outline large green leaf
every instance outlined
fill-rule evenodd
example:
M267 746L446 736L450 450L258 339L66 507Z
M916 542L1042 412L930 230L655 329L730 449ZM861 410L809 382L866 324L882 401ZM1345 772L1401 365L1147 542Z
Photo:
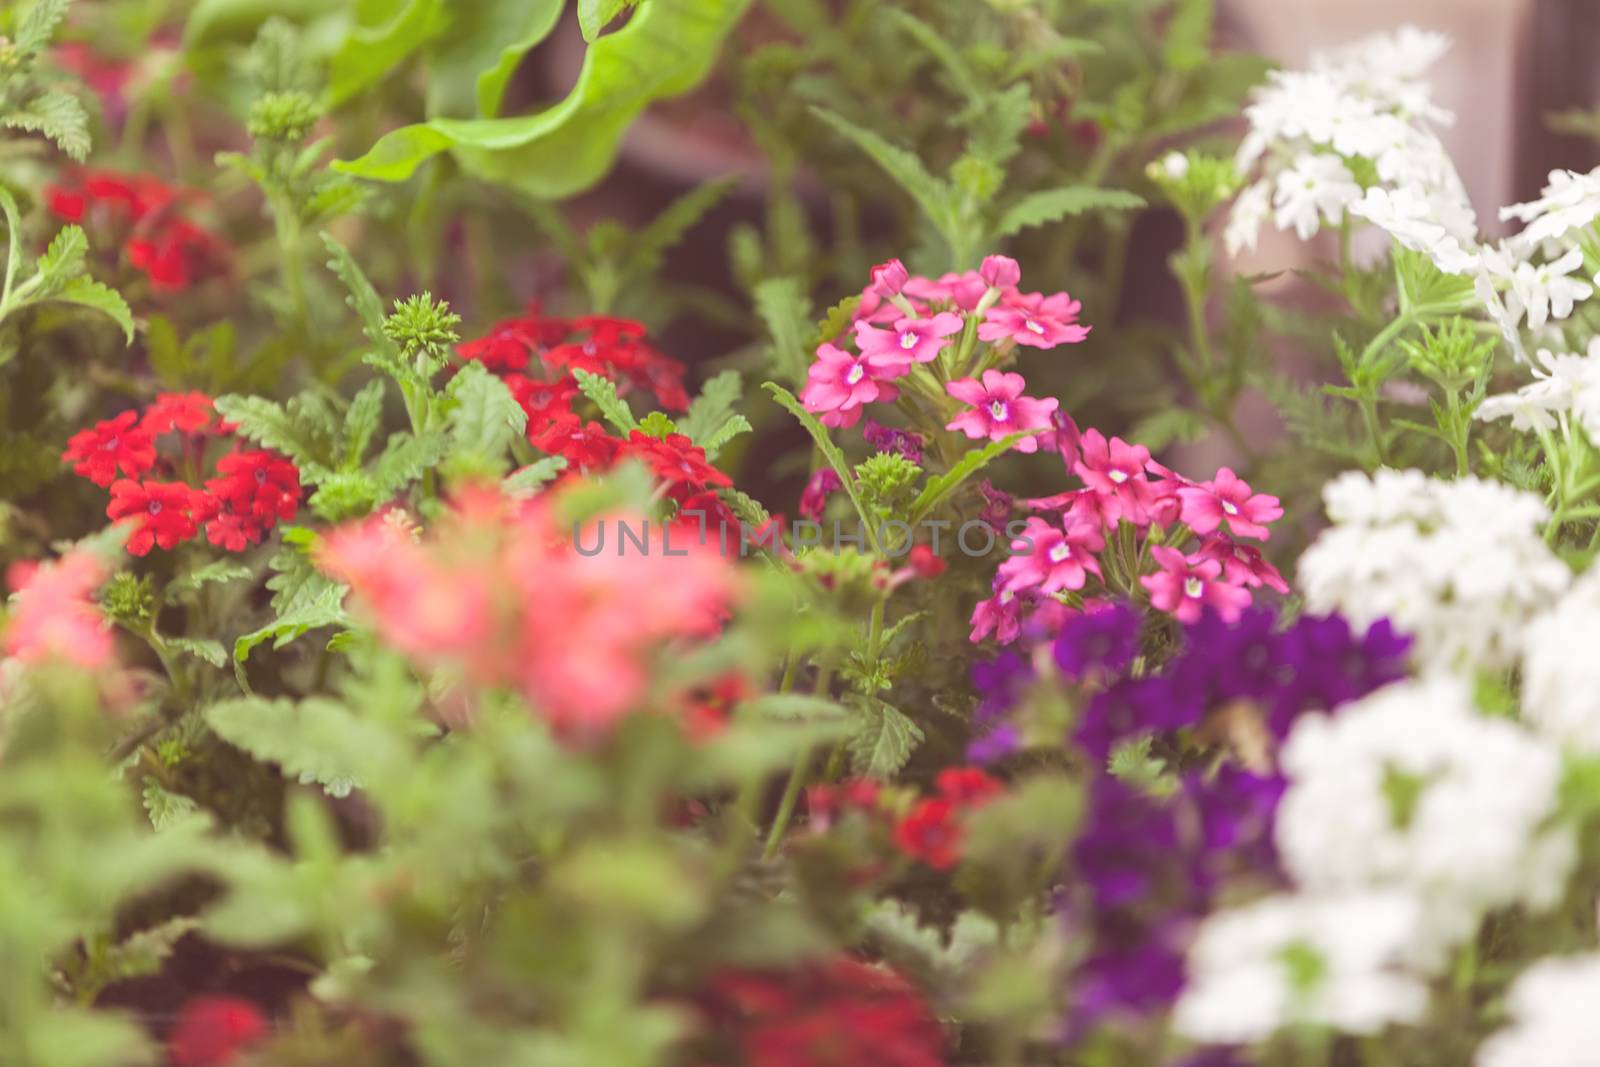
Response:
M381 80L411 54L444 31L448 18L444 0L406 0L402 3L390 2L360 5L357 14L372 17L372 21L354 26L329 64L329 102L336 106Z
M506 88L523 56L547 37L557 23L565 0L475 0L451 5L451 26L434 44L429 58L426 103L429 116L497 117Z
M385 134L363 157L333 164L340 171L373 180L404 181L427 159L448 149L473 176L543 198L559 198L578 192L599 180L614 161L622 134L643 108L657 99L683 93L701 81L709 71L718 45L752 0L646 0L623 28L598 40L588 51L576 85L564 101L537 115L463 120L439 118Z

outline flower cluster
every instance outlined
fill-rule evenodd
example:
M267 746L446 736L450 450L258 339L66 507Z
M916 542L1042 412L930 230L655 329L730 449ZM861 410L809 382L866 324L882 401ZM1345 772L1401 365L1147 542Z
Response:
M1049 519L1035 515L1012 534L1011 557L1000 564L993 583L994 595L976 606L971 618L971 641L978 642L991 634L1003 644L1014 640L1042 605L1053 615L1062 602L1081 607L1093 593L1090 578L1105 590L1142 588L1155 608L1187 623L1197 621L1208 608L1234 620L1251 602L1250 589L1263 586L1286 593L1282 577L1256 548L1239 540L1269 538L1268 525L1283 515L1276 497L1256 493L1227 467L1209 481L1193 482L1155 462L1146 448L1090 430L1079 434L1069 417L1063 419L1057 438L1062 457L1084 488L1026 502L1031 508L1053 514Z
M705 1013L720 1042L728 1046L723 1056L711 1062L753 1067L942 1067L945 1041L933 1013L911 985L897 973L845 956L788 971L726 971L712 977L705 1000Z
M1019 291L1020 268L1006 256L989 256L978 271L946 275L936 280L910 276L897 259L874 269L872 283L861 295L853 325L854 352L831 341L818 346L801 399L825 426L854 427L869 404L895 402L905 388L938 413L946 428L976 440L1000 441L1014 437L1014 449L1029 453L1055 445L1050 433L1057 399L1026 397L1023 376L998 369L1022 347L1044 350L1085 340L1090 329L1076 322L1082 306L1063 292L1048 296Z
M105 667L112 661L113 643L109 626L91 596L107 574L101 559L83 550L75 550L51 562L14 563L6 576L14 597L4 631L4 654L25 664L55 659L89 671Z
M71 437L61 458L79 475L112 492L106 515L129 526L128 552L139 557L158 546L167 551L196 536L202 527L210 544L234 553L261 542L278 524L295 518L301 497L300 475L294 464L268 450L234 450L216 459L216 475L199 488L171 479L176 472L197 467L209 441L226 437L233 429L217 418L210 399L201 393L162 394L142 414L127 410ZM170 459L157 452L158 438L175 436L178 458ZM152 473L165 474L168 480L146 477Z
M894 826L894 842L903 854L936 870L949 870L960 861L963 836L961 818L964 813L992 799L1003 792L1004 785L977 767L947 768L936 779L936 795L919 801Z
M184 213L185 194L148 175L129 175L103 170L88 170L46 190L50 208L57 217L114 236L129 264L145 274L156 292L181 292L205 277L226 269L229 259L227 248L218 236L187 218Z
M738 588L731 564L713 549L689 543L667 555L661 551L577 553L547 500L516 506L493 491L467 491L423 539L394 510L327 534L316 550L321 567L351 587L353 607L392 645L420 663L453 672L473 689L506 688L519 692L533 709L567 735L583 737L605 733L624 714L638 707L650 684L645 655L664 642L713 634ZM607 516L605 521L628 522L648 535L652 525L626 516Z
M1496 667L1512 664L1524 645L1526 623L1569 585L1570 572L1545 544L1538 529L1548 513L1538 498L1497 482L1468 478L1445 482L1429 478L1419 470L1381 470L1371 477L1358 473L1344 474L1324 487L1324 502L1333 525L1302 556L1299 567L1300 586L1312 611L1339 611L1358 624L1385 618L1416 638L1418 656L1426 665Z

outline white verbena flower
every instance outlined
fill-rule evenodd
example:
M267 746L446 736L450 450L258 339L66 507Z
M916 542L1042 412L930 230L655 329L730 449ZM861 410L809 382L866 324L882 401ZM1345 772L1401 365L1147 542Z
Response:
M1570 572L1544 543L1539 530L1548 513L1539 497L1496 482L1467 477L1448 482L1428 478L1419 471L1381 470L1371 477L1356 471L1339 476L1324 487L1324 501L1334 525L1324 531L1302 557L1297 576L1311 611L1340 611L1356 625L1367 626L1383 617L1416 639L1415 656L1425 668L1467 669L1511 667L1521 653L1526 623L1549 606L1570 583Z
M1576 411L1580 422L1593 440L1600 441L1600 337L1591 340L1587 354L1555 353L1541 348L1532 361L1533 381L1514 392L1485 398L1475 413L1475 418L1487 421L1510 417L1513 429L1525 432L1554 430L1558 414Z
M1587 299L1595 291L1587 282L1566 277L1583 266L1583 252L1574 248L1555 261L1537 267L1525 261L1516 264L1509 277L1510 287L1506 297L1507 307L1514 319L1526 315L1528 328L1535 330L1540 329L1551 319L1562 320L1570 316L1577 302Z
M1551 171L1540 200L1503 207L1500 213L1501 220L1516 219L1528 224L1521 236L1533 242L1563 238L1573 230L1586 227L1600 216L1600 166L1585 174L1564 170Z
M1365 219L1384 230L1405 247L1429 255L1440 270L1452 274L1469 274L1478 265L1478 256L1464 248L1460 240L1448 231L1435 204L1412 188L1402 186L1391 190L1378 185L1366 190L1362 199L1349 208L1351 214Z
M1578 580L1561 602L1530 625L1522 669L1522 719L1542 736L1587 755L1600 755L1600 655L1596 655L1596 635L1600 633L1600 569L1592 569Z
M1547 908L1559 900L1577 853L1570 827L1547 824L1555 810L1562 769L1560 751L1512 721L1483 716L1473 705L1468 685L1455 677L1439 676L1388 686L1333 715L1308 715L1297 722L1280 755L1289 784L1278 810L1274 836L1286 867L1299 886L1316 893L1396 888L1416 895L1425 908L1418 921L1417 962L1423 966L1442 962L1446 949L1473 934L1487 911L1515 904Z
M1427 992L1421 980L1406 969L1421 911L1417 898L1403 893L1357 893L1327 896L1283 894L1206 918L1188 954L1189 983L1173 1010L1175 1030L1197 1041L1232 1044L1259 1040L1290 1024L1315 1024L1355 1033L1374 1033L1390 1023L1416 1021L1426 1008Z
M1547 958L1532 965L1517 978L1505 1000L1512 1023L1489 1037L1478 1050L1474 1067L1590 1067L1595 1061L1596 1049L1600 1047L1600 1012L1595 1011L1600 999L1600 955L1587 954L1563 958Z
M1341 223L1346 209L1361 197L1362 191L1349 170L1337 156L1306 153L1297 158L1292 167L1278 175L1273 198L1276 225L1281 229L1293 228L1302 240L1308 239L1317 232L1323 219L1333 224Z
M1272 186L1268 181L1262 180L1247 187L1235 201L1224 234L1225 247L1230 256L1237 256L1244 248L1254 251L1257 246L1260 227L1271 215Z

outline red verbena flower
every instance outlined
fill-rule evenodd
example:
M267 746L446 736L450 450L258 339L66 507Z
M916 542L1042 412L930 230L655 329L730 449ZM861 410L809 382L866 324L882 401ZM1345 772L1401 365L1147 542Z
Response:
M614 462L623 443L616 438L608 435L602 427L592 422L585 423L575 414L564 414L549 421L543 428L535 429L530 423L528 439L533 446L552 455L560 455L568 461L568 471L599 470L607 468Z
M735 1046L728 1051L742 1067L943 1067L945 1042L936 1019L917 992L897 973L843 956L789 972L759 971L725 971L712 980L707 1003L718 1037Z
M973 807L992 799L1004 792L1004 786L1000 781L978 767L952 767L941 771L934 782L939 795L960 807Z
M124 521L133 528L127 543L127 550L134 556L145 556L156 544L166 551L194 536L198 530L194 512L204 495L181 483L143 482L121 479L112 484L107 516L114 520Z
M687 435L674 433L663 438L655 438L635 429L623 447L624 455L640 460L659 479L675 490L688 489L699 490L709 486L732 486L732 479L707 461L705 451L694 444Z
M497 373L523 371L533 361L542 358L546 349L563 341L573 329L567 320L542 316L537 303L530 303L524 315L497 321L485 336L457 345L457 355L464 360L481 362L486 368Z
M227 996L203 996L187 1001L167 1041L167 1050L172 1067L226 1067L234 1062L242 1051L262 1040L268 1033L268 1019L255 1004L242 998Z
M154 436L176 431L193 434L202 432L211 422L215 412L211 398L203 393L194 391L187 393L163 393L158 395L155 402L146 410L140 423L141 429Z
M957 818L958 810L954 802L945 798L923 799L894 827L894 839L897 846L908 856L938 870L949 870L959 861L962 841L962 829Z
M135 411L126 411L72 436L62 456L63 462L71 463L75 473L87 478L102 487L109 487L115 479L119 468L124 476L131 478L140 477L154 466L156 458L152 437L147 430L137 425L139 417Z
M527 433L531 435L541 432L557 419L572 415L571 402L578 392L576 382L568 376L553 382L540 381L519 374L507 376L504 380L509 390L527 415Z

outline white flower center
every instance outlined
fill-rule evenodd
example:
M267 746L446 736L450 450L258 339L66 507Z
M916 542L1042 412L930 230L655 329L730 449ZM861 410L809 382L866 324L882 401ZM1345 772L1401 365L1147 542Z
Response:
M1114 483L1119 485L1127 481L1129 476L1126 472L1114 469L1109 471L1107 477Z
M919 340L918 335L912 331L908 330L901 333L899 340L900 346L904 350L910 350L916 347Z
M1239 512L1236 505L1229 501L1221 501L1221 507L1224 513L1230 516L1236 516Z
M1071 549L1069 545L1064 542L1057 544L1049 550L1048 556L1052 563L1060 563L1068 559L1071 554Z
M862 365L858 362L852 366L845 376L846 385L853 385L859 383L865 376L865 371Z
M993 400L989 406L989 410L994 421L1001 422L1009 421L1009 411L1008 406L1005 401L999 400Z
M1034 333L1040 335L1045 334L1045 328L1039 323L1031 317L1024 316L1024 322L1025 328Z
M1001 592L998 599L1001 605L1009 605L1015 598L1015 592L1008 589Z
M1199 598L1203 591L1204 585L1203 581L1197 577L1190 577L1185 580L1184 587L1184 592L1187 597L1192 599Z

